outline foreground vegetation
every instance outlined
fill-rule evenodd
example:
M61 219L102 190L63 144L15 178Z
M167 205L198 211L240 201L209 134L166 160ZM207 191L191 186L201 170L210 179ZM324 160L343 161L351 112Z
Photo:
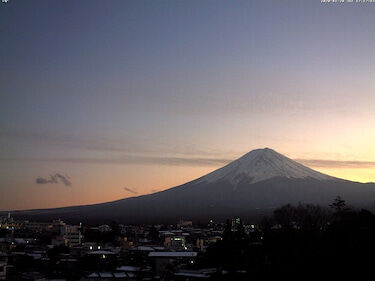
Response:
M334 279L351 276L357 279L371 273L373 268L373 258L375 251L375 215L366 210L356 210L346 206L345 201L339 197L334 200L329 209L314 205L301 205L296 206L286 205L275 210L273 216L263 220L261 230L246 236L241 224L234 232L229 223L221 241L209 248L203 262L207 266L220 267L224 270L212 279L216 280L242 280L278 278L286 278L290 279L301 278L305 279L314 278L324 279L329 277Z

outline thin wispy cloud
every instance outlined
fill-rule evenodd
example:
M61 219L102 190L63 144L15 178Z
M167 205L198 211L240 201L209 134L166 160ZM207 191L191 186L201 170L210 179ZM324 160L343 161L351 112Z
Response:
M58 173L55 174L50 176L49 178L37 177L35 182L38 184L57 184L60 182L66 186L71 186L72 184L70 180L69 176L65 176Z
M375 168L375 162L371 161L345 161L335 160L315 159L294 159L298 162L307 166L312 167L333 168Z
M130 193L134 194L138 194L138 192L132 189L127 187L123 187L124 190Z
M118 157L114 158L98 157L74 157L58 158L60 157L52 158L1 158L0 161L25 161L52 162L56 162L86 164L111 164L115 165L138 164L158 165L175 166L217 166L224 165L235 159L213 158L195 158L173 157L155 157L133 156L125 156L120 158Z
M61 146L87 150L105 151L112 152L128 152L133 150L139 146L135 141L112 140L112 141L105 138L101 139L97 137L89 139L84 137L65 135L57 134L59 135L47 134L38 132L16 131L0 131L0 137L14 140L18 141L29 142L35 142L42 143L46 145Z
M50 162L60 162L90 164L111 164L115 165L138 164L176 166L206 166L215 167L222 166L232 161L242 155L237 152L226 152L199 148L193 145L187 145L180 147L169 148L162 153L178 155L169 157L161 156L149 156L137 155L138 150L151 155L160 154L163 150L162 145L154 150L144 150L143 147L148 147L147 142L140 146L139 141L131 140L132 141L100 139L100 138L88 139L63 135L53 135L36 132L24 132L0 131L0 137L5 138L11 138L16 140L41 142L52 145L60 145L79 149L123 153L123 156L91 157L56 157L46 158L42 157L16 158L10 157L0 158L0 161L27 161ZM375 168L375 162L371 161L363 161L315 159L293 159L309 167L342 168ZM55 183L54 179L38 178L39 184L51 183ZM71 184L65 178L60 178L60 181L67 185ZM263 138L272 139L270 136L258 136ZM280 141L278 138L274 141ZM294 138L292 141L297 142ZM230 155L237 155L232 157Z
M0 161L19 161L56 162L82 164L108 164L115 165L140 164L154 165L177 166L201 166L216 167L223 166L236 159L236 157L232 158L208 158L194 157L196 158L188 157L155 157L137 156L131 155L133 156L111 157L67 157L45 158L0 158ZM302 164L313 168L317 168L321 167L326 168L375 168L375 161L328 160L326 159L293 159ZM40 184L44 183L45 180L52 184L51 179L46 179L40 178ZM61 177L60 181L65 181Z
M214 158L220 155L232 155L234 151L221 151L206 147L198 146L194 144L171 145L162 140L136 138L129 136L111 138L100 136L94 136L90 138L82 136L71 135L60 133L53 134L49 133L24 131L4 131L0 131L0 138L6 139L19 142L33 143L42 144L48 146L63 147L82 150L83 151L92 151L129 154L140 154L157 155L162 153L172 155L194 155Z

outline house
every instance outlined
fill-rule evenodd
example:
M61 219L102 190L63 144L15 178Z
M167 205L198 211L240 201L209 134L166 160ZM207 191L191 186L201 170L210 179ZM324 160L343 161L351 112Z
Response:
M0 254L0 280L6 280L7 267L8 259L6 255L1 253Z
M194 264L195 260L197 256L197 252L191 252L185 251L173 252L169 251L171 252L150 252L148 256L152 259L154 260L155 271L158 273L164 272L165 271L170 267L186 264Z

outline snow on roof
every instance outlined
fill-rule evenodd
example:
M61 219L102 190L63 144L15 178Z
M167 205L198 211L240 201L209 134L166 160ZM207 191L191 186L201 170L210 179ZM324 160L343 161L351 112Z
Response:
M117 268L117 270L122 271L136 271L140 270L140 267L132 266L121 266Z
M120 272L93 272L86 277L90 278L111 278L112 281L112 278L122 278L121 280L123 280L123 278L134 278L136 276L132 273ZM103 279L99 279L101 280Z
M173 235L176 234L170 231L159 231L160 234L165 236L169 235Z
M208 278L210 277L206 275L201 273L195 273L181 272L177 272L179 273L175 273L174 275L179 276L191 277L200 278Z
M129 276L124 272L120 272L118 273L113 273L114 277L117 278L125 278Z
M150 252L148 256L151 257L195 257L197 256L197 252Z
M104 278L113 277L112 273L108 272L100 272L99 274L101 278Z
M30 256L34 258L35 259L41 259L42 255L40 254L33 253L29 253L28 256Z
M77 262L78 260L79 259L71 258L68 258L64 259L60 259L60 261L65 262Z
M135 249L137 250L142 251L154 251L154 248L147 246L139 246Z
M17 244L26 244L27 243L25 239L21 238L16 238L14 239Z
M104 254L105 255L115 254L115 253L108 251L103 250L99 250L97 251L92 251L87 254L91 254L102 255Z

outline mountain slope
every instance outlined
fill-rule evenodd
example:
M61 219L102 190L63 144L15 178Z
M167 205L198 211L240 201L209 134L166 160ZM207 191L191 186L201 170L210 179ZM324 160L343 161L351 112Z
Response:
M299 202L319 204L327 206L337 195L342 196L349 204L369 208L375 207L375 184L363 184L343 180L320 173L302 165L270 149L266 148L251 151L240 158L209 174L191 182L157 193L100 204L53 209L22 211L13 213L15 217L39 220L49 220L53 218L61 218L68 221L83 221L87 223L93 222L97 223L115 220L127 223L143 223L176 222L181 218L197 220L220 219L220 220L236 216L241 216L245 218L258 218L262 215L270 212L275 208L288 203L295 204Z

